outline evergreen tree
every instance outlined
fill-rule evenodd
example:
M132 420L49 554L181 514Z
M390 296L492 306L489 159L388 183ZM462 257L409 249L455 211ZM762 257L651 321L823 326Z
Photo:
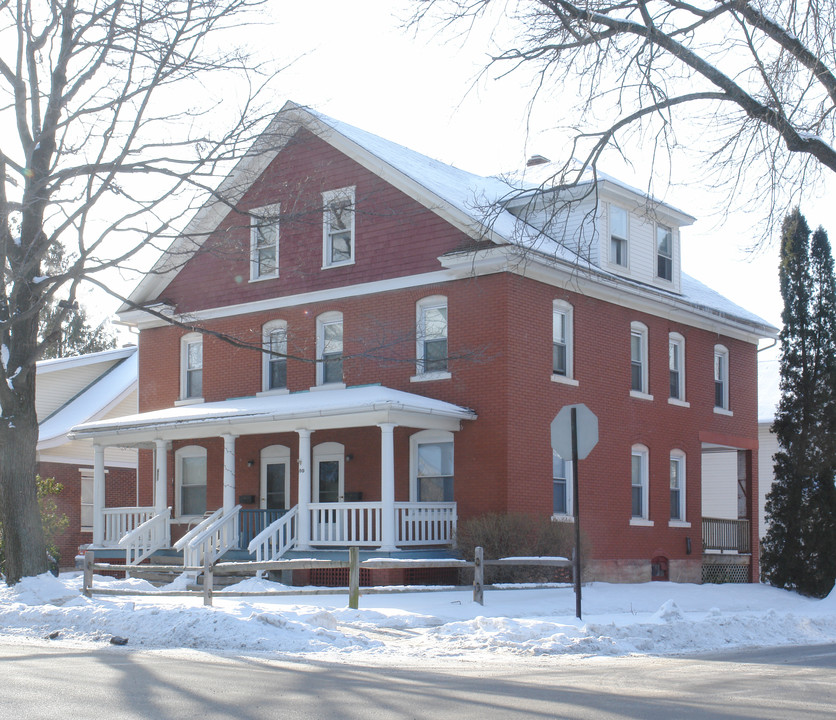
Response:
M780 286L784 304L781 339L781 398L773 427L780 448L775 457L775 481L767 499L766 512L770 526L763 543L762 570L764 579L774 585L821 598L831 590L836 579L836 486L836 458L834 436L836 424L836 290L830 246L825 231L820 228L814 235L811 249L809 227L797 207L784 221L782 231L780 273Z

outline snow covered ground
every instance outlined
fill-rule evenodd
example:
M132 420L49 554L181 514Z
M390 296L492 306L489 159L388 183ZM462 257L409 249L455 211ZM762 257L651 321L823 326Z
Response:
M595 583L583 587L583 622L575 619L575 598L571 587L485 591L484 607L472 602L472 592L459 590L360 596L360 610L349 610L347 594L314 596L303 594L275 598L232 598L216 592L213 607L203 607L201 597L82 597L79 573L55 578L49 575L26 579L12 589L0 584L0 643L53 643L75 647L106 646L113 635L128 639L127 649L194 649L242 655L267 653L274 656L389 663L405 657L412 662L435 662L446 657L478 660L575 655L677 654L743 647L836 642L836 590L825 600L813 600L763 585L694 585L663 582L627 585ZM96 577L94 587L153 589L144 581ZM288 589L270 582L253 579L234 585L235 590Z

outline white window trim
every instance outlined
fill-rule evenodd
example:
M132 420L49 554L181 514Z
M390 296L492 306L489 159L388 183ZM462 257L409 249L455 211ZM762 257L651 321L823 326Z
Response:
M634 334L640 335L640 347L642 358L642 390L636 390L632 389L632 368L630 375L631 381L630 397L646 400L652 400L655 398L649 392L649 354L648 350L649 346L648 336L649 334L647 326L640 322L634 320L630 327L630 361L632 365L632 338Z
M670 452L670 461L677 461L679 464L679 492L680 496L679 503L679 509L680 519L669 518L669 527L691 527L690 523L686 521L686 512L687 510L686 497L687 484L686 455L683 451L675 449Z
M629 210L617 204L609 203L609 211L607 215L608 226L607 245L607 260L609 265L616 268L620 268L622 271L629 270L631 250L630 245L630 234L631 214ZM619 264L613 256L612 249L612 241L613 235L612 224L612 215L613 208L623 211L626 215L627 232L626 233L627 237L622 238L619 236L616 237L624 241L625 255L625 264Z
M183 335L180 340L180 399L174 404L179 405L185 405L203 402L202 392L200 396L187 396L187 377L188 355L188 345L197 342L203 343L203 337L201 333L194 332ZM202 357L201 368L201 385L203 389L205 363Z
M342 313L338 311L330 311L320 314L316 319L316 331L317 335L316 340L316 387L331 389L335 389L346 385L342 382L324 383L324 364L323 359L325 339L324 336L324 329L326 325L332 324L338 322L342 325L343 337L343 348L341 352L341 358L344 358L344 334L345 330ZM344 366L343 368L343 378L344 376Z
M181 520L189 521L202 518L202 515L183 515L181 511L182 500L181 496L182 488L182 478L183 474L182 463L183 458L200 457L207 458L208 453L206 448L202 446L192 445L179 448L175 451L175 516ZM208 495L208 459L207 459L206 468L206 489Z
M685 362L685 337L678 333L673 332L669 334L669 358L670 356L670 346L677 345L679 352L679 390L680 398L675 398L669 397L668 400L670 404L678 405L688 407L690 406L686 399Z
M323 256L322 269L345 266L354 264L356 255L355 210L355 186L326 191L322 193L323 207ZM350 249L350 259L339 262L330 262L330 203L335 199L349 199L351 204L351 213L350 232L351 236Z
M714 412L721 415L732 416L733 414L730 408L729 391L729 380L730 376L729 359L729 351L724 345L718 344L714 346L712 369L712 396L712 403L714 406ZM714 382L716 382L715 370L716 360L718 356L724 358L724 375L723 379L724 389L723 406L720 407L715 404L715 389Z
M454 433L448 431L430 430L423 430L411 435L409 441L409 492L410 502L418 502L418 483L417 468L418 446L425 444L453 442L454 484L455 482L455 452Z
M271 445L261 449L260 454L260 485L259 508L266 509L267 484L266 486L266 467L270 464L285 464L285 486L284 490L285 500L285 509L290 509L290 450L287 446L281 445Z
M448 369L441 371L432 371L428 372L424 371L425 333L425 311L434 308L444 307L448 312L448 323L445 329L444 339L448 341L448 357L449 355L449 313L447 297L442 295L433 295L419 300L416 304L416 374L410 381L436 380L441 379L448 379L452 376L449 370L449 358L448 362Z
M655 281L668 285L673 284L675 275L675 263L674 261L675 249L674 228L660 223L655 223L654 232L654 262L653 276ZM658 233L660 229L667 230L670 234L670 249L671 277L670 279L663 277L658 274L658 260L661 253L659 252Z
M552 316L552 346L554 345L555 339L555 316L562 314L565 319L566 374L562 375L554 373L552 363L552 371L551 375L552 381L576 386L579 384L574 375L574 308L569 302L557 299L553 301Z
M82 508L89 507L91 519L94 521L93 513L94 503L92 496L94 491L93 486L93 480L94 468L79 468L79 473L80 489L79 487L80 529L81 532L93 532L93 524L88 525L84 525L81 521L83 514ZM85 503L82 499L84 495L82 488L84 483L90 483L91 499L89 503ZM105 470L106 474L109 471Z
M275 204L251 210L250 241L250 282L256 282L279 277L279 271L280 257L279 253L280 243L280 228L279 224L280 204ZM275 234L274 239L276 266L273 272L262 274L258 273L256 220L260 217L266 217L272 221L267 225Z
M552 520L569 521L574 522L574 517L573 474L572 461L564 461L566 473L566 499L567 513L552 513ZM554 482L554 475L552 479Z
M653 521L649 519L649 451L647 447L643 445L638 444L631 447L631 497L630 501L631 507L631 515L630 524L638 526L653 526ZM637 455L642 457L641 469L642 505L642 516L632 516L632 457Z
M269 388L270 366L270 362L271 358L268 352L262 352L262 391L256 395L280 395L289 393L288 388ZM271 334L277 330L284 330L287 338L287 322L283 320L275 320L264 324L262 328L262 346L265 350L269 350Z

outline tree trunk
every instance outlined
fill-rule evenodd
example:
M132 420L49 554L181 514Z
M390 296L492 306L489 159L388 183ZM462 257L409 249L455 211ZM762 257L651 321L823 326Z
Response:
M35 406L35 368L33 362L31 367L22 370L13 381L15 406L13 413L6 407L0 426L0 521L3 525L6 582L10 585L19 581L22 577L40 574L48 570L45 541L37 496L36 477L36 449L39 430Z

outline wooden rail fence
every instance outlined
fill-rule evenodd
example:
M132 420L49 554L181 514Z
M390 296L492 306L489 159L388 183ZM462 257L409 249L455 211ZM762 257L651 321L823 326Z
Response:
M484 583L484 567L489 566L542 566L572 568L572 561L565 558L551 557L527 557L484 560L482 547L476 547L474 561L451 559L405 560L378 558L359 561L359 548L351 547L348 561L305 559L294 559L267 561L223 562L207 562L202 566L185 567L181 565L147 565L156 572L203 574L203 590L160 590L146 591L131 589L93 588L93 576L96 571L121 571L127 574L139 567L95 562L93 551L87 551L84 556L82 593L89 598L94 594L116 596L203 596L204 605L211 606L213 601L215 575L250 573L254 575L270 571L349 568L349 607L356 610L359 606L360 586L360 569L469 568L474 569L473 592L474 602L484 605L484 589L496 589ZM223 590L222 597L263 597L297 595L322 595L345 594L346 588L318 588L312 589L296 587L288 590L256 591ZM452 586L426 587L399 589L388 587L377 588L373 587L363 588L362 594L393 594L401 592L428 592L449 591ZM504 589L512 586L507 583L503 583ZM454 586L458 589L466 589L466 586ZM526 584L527 588L539 585Z

